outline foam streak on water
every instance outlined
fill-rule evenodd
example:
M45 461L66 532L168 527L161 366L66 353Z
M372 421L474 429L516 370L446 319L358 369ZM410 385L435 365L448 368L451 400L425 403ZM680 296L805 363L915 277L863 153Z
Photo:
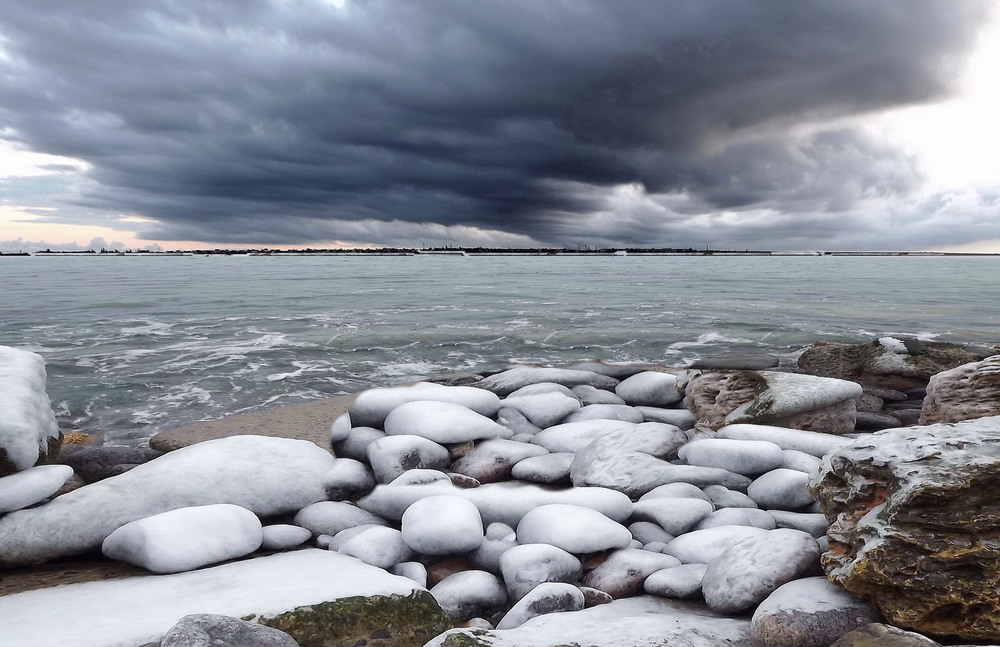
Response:
M107 257L103 256L0 258L0 343L40 352L48 361L49 393L62 428L101 434L108 442L138 442L163 429L185 423L385 385L479 369L497 370L511 363L563 364L589 359L667 363L682 366L694 358L738 349L790 353L820 338L855 342L888 335L992 345L999 341L1000 301L992 297L998 259L959 257L303 257L185 257L169 256Z

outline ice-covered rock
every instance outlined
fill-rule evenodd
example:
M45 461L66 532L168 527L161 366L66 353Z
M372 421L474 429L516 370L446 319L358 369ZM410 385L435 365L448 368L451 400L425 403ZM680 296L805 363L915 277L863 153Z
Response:
M370 638L372 631L388 628L397 644L418 645L451 626L431 595L410 580L390 574L349 557L315 548L262 557L171 575L153 575L66 585L0 597L0 617L4 618L0 642L6 646L131 647L157 641L183 617L193 613L208 613L239 617L254 617L258 623L279 628L306 645L310 631L322 633L331 643L351 645Z
M499 558L507 550L518 545L515 530L506 524L495 522L488 525L485 531L483 539L479 546L469 554L470 562L478 568L494 573L499 573Z
M581 408L565 418L562 422L566 423L577 422L589 420L618 420L626 422L641 423L645 421L643 415L634 407L626 405L598 404L592 404Z
M782 462L778 467L806 472L811 474L817 470L822 462L820 458L812 454L800 451L788 449L784 449Z
M815 430L833 434L852 433L855 426L856 403L862 394L862 386L852 381L802 374L771 371L760 371L760 375L765 385L753 400L740 406L726 415L725 424L750 423L777 424L799 429Z
M681 447L677 455L691 465L720 468L742 475L758 475L776 468L780 466L784 458L781 447L769 441L740 440L721 438L706 438L692 441Z
M388 484L394 486L423 485L437 483L452 484L453 482L449 474L443 471L439 470L424 468L413 468L399 475Z
M412 556L412 551L404 541L400 531L393 528L375 525L359 532L342 543L337 550L341 553L358 559L367 564L388 570L401 562L408 561Z
M870 604L838 588L823 577L809 577L788 582L769 595L757 608L751 620L751 635L755 643L768 647L826 647L847 633L881 619L877 610Z
M460 458L454 461L451 466L452 471L472 477L483 483L495 482L508 479L511 475L512 469L517 463L527 458L543 456L549 453L545 448L537 445L502 439L494 439L480 442L470 451Z
M771 531L777 527L775 520L769 512L755 508L742 508L732 507L717 510L697 523L693 528L695 530L723 526L740 525L756 527Z
M546 428L555 424L567 416L581 409L581 403L576 397L572 397L556 392L549 392L530 395L510 396L502 400L502 407L507 408L512 408L520 412L533 424L541 428Z
M696 419L695 415L685 408L677 409L654 407L639 406L635 408L643 415L645 422L656 422L673 425L683 430L693 429L696 423Z
M626 404L623 398L612 392L604 389L600 389L589 385L579 385L572 387L571 392L585 405L601 404L622 405Z
M402 537L408 546L417 552L427 555L441 555L463 553L476 549L484 538L483 520L478 509L474 503L462 497L451 495L442 495L424 498L416 501L407 507L401 518Z
M969 363L931 376L926 390L927 394L923 401L919 423L925 425L936 423L952 423L972 419L1000 415L1000 355L995 355L978 362Z
M256 515L244 508L230 504L212 504L171 510L127 523L115 530L103 541L102 552L107 557L139 566L156 573L177 573L244 556L257 550L262 542L262 526Z
M456 573L447 577L430 589L431 593L454 624L461 624L473 618L493 615L507 603L507 592L501 580L491 573L479 570L470 570Z
M536 425L529 420L517 409L501 407L497 415L497 422L508 429L511 435L510 438L514 440L516 436L532 436L540 432L542 428Z
M781 510L767 510L768 514L773 518L777 527L782 528L791 528L805 532L817 538L822 537L826 534L829 525L825 516L821 513L809 513Z
M602 389L614 389L620 380L593 372L569 369L530 367L522 366L506 370L488 377L477 383L478 387L491 391L502 397L510 394L525 386L541 382L551 382L568 387L587 385Z
M474 503L479 510L485 524L500 521L514 528L527 512L539 506L552 503L562 503L589 507L620 523L626 520L632 513L632 503L628 496L616 491L603 488L551 488L513 481L499 483L485 484L480 487L469 489L456 488L449 483L437 483L404 486L386 485L378 486L368 495L357 502L360 507L392 520L400 519L405 509L415 501L430 496L449 494L464 498Z
M667 553L676 557L683 563L709 563L718 557L727 549L745 539L762 537L767 534L768 530L747 526L722 526L688 532L678 537L668 544L666 549Z
M511 477L524 481L550 485L568 483L570 479L570 467L575 457L575 453L567 452L556 452L526 458L517 462L511 470Z
M722 613L737 613L753 608L780 586L801 576L817 566L820 554L820 547L812 536L800 531L788 529L777 529L757 538L748 538L732 546L710 562L702 582L702 593L709 608Z
M353 500L371 491L375 484L374 476L370 467L366 464L350 458L338 458L324 477L324 484L328 498L333 501Z
M796 510L814 503L808 488L809 475L801 471L778 468L763 474L753 481L748 488L747 493L761 508L769 509Z
M634 406L648 406L663 407L680 401L684 395L677 388L677 377L670 373L651 371L646 371L627 378L615 387L615 393L628 404Z
M585 597L578 587L571 584L559 582L546 582L536 586L512 606L497 625L497 630L508 630L522 625L529 620L536 617L549 614L576 611L583 609L585 605Z
M352 422L349 413L344 413L335 419L330 428L330 441L333 446L347 438L350 433L352 426Z
M427 570L423 563L413 561L400 562L390 570L393 574L405 577L415 582L422 587L426 587L427 583Z
M651 574L644 580L643 587L646 593L671 598L687 598L697 596L701 590L703 578L707 568L707 564L691 563L662 569Z
M546 582L576 582L582 574L582 566L579 560L568 552L548 544L530 544L524 543L504 551L499 560L500 571L511 600L519 600L537 585Z
M633 507L633 518L642 521L654 521L668 533L675 536L682 534L713 513L714 508L711 503L700 498L653 498L637 501Z
M388 414L401 405L415 401L433 401L453 403L467 408L486 417L492 417L500 409L500 400L496 395L479 388L467 386L447 386L425 382L421 382L408 386L376 388L366 390L358 395L351 405L349 412L351 421L354 426L382 427Z
M675 536L670 534L657 523L650 521L637 521L627 526L633 538L645 545L651 543L659 543L666 544L673 540Z
M314 535L336 535L343 530L364 525L387 525L386 521L378 516L347 502L320 501L304 507L297 512L294 518L294 524L309 529Z
M744 440L764 440L772 442L784 449L801 451L821 458L826 454L835 449L851 443L851 439L836 435L767 425L749 424L729 424L719 429L717 437Z
M180 619L163 637L158 643L158 647L189 647L210 646L229 647L235 645L249 645L253 647L299 647L299 643L286 633L274 628L228 616L213 614L191 614Z
M308 441L260 436L233 436L203 442L176 450L124 473L61 495L43 506L16 511L0 518L0 545L4 546L0 559L0 565L30 564L97 548L112 531L130 521L178 508L219 503L231 503L248 509L261 517L293 512L326 497L323 479L335 460L329 452Z
M375 441L386 436L385 431L371 427L359 426L351 429L347 437L339 442L333 445L335 455L360 461L367 461L367 449L370 444Z
M476 440L509 436L511 432L505 427L465 406L448 402L428 401L411 401L398 406L387 415L384 422L384 429L389 436L412 435L422 437L440 444L453 444Z
M547 543L574 554L590 553L624 547L631 543L632 536L627 528L592 509L576 505L558 504L550 504L535 508L524 515L517 527L518 542L527 543Z
M639 500L647 500L657 498L700 498L710 502L710 497L698 486L683 482L674 482L661 485L641 496ZM710 486L713 487L722 487L720 486Z
M742 492L731 490L720 485L712 485L704 487L703 491L704 495L710 500L717 509L726 508L757 508L758 506L754 500Z
M572 390L567 386L554 382L538 382L526 385L506 395L506 397L519 397L553 393L558 393L572 398L576 397Z
M556 425L543 430L535 435L532 442L542 446L551 452L578 452L595 440L611 432L627 432L632 430L636 427L635 423L612 420L597 419Z
M272 524L263 527L261 549L267 551L284 551L300 546L312 537L312 532L305 528L291 524Z
M582 581L586 585L606 592L616 599L636 594L642 591L643 582L650 574L663 569L679 566L680 562L671 555L632 548L625 548L613 552L599 565L585 574Z
M552 647L575 644L593 647L660 647L664 645L675 647L719 647L725 645L744 647L749 645L748 630L749 623L745 620L720 617L704 608L698 609L687 603L646 596L612 602L575 612L555 613L539 616L514 629L488 631L469 629L454 629L437 637L425 647L445 647L456 645L471 647Z
M0 411L4 412L0 420L0 477L30 468L43 459L57 455L59 448L59 429L46 390L46 375L44 358L36 353L0 345Z
M31 506L55 494L74 474L73 469L66 465L40 465L0 478L0 514L17 510Z
M432 440L416 435L393 435L375 440L367 446L367 457L377 483L388 483L408 470L418 468L445 470L450 466L451 458L448 450Z

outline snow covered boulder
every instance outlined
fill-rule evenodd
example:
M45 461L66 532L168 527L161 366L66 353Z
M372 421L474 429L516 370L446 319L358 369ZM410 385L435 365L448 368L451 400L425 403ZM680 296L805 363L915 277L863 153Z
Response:
M705 438L688 443L679 449L678 456L691 465L720 468L747 476L761 474L781 466L784 459L783 449L772 442L715 438Z
M387 415L384 422L384 429L389 436L408 435L419 436L440 444L453 444L476 440L509 436L510 432L507 428L465 406L448 402L424 401L413 401L398 406Z
M466 386L447 386L425 382L420 382L409 386L376 388L364 391L352 402L349 412L351 425L381 428L388 414L400 405L415 401L433 401L455 403L488 417L495 415L500 406L500 400L496 395L482 389Z
M477 387L491 391L502 397L506 396L526 386L541 382L550 382L569 387L587 385L602 389L614 389L619 382L617 379L590 371L584 370L531 367L523 366L513 368L488 377L478 382Z
M579 559L564 550L548 544L522 544L506 550L500 557L499 562L500 570L511 600L519 600L537 585L546 582L577 582L582 574L582 565Z
M452 463L450 471L473 477L481 483L495 482L509 479L513 468L518 462L531 457L540 457L550 454L545 448L532 444L496 438L479 443L470 451Z
M545 543L555 546L573 554L584 554L625 547L632 542L631 532L625 527L594 510L580 506L561 504L550 504L538 507L527 513L518 524L516 533L519 541L523 543Z
M660 570L680 566L680 561L671 555L639 549L627 548L614 551L604 562L585 574L583 581L585 585L606 592L615 599L641 593L645 578Z
M415 551L427 555L442 555L463 553L474 550L481 544L484 536L483 520L475 504L462 497L443 495L424 498L416 501L408 507L401 517L402 538L409 547Z
M412 435L395 435L377 439L367 446L366 453L377 483L387 483L413 468L443 470L450 466L451 458L448 450L439 444L422 436Z
M718 430L718 437L722 438L746 440L763 440L771 442L786 450L797 450L821 458L826 454L839 447L845 446L851 443L852 439L837 435L811 431L807 431L776 426L753 424L729 424Z
M257 516L244 508L230 504L214 504L176 509L127 523L114 531L103 542L102 551L105 556L141 567L156 573L177 573L244 556L257 550L263 541L262 526Z
M647 406L664 407L680 401L684 395L677 389L677 377L670 373L647 371L631 376L624 380L615 387L615 393L628 404L634 406Z
M434 597L453 623L458 624L466 622L475 617L483 617L492 615L502 609L507 602L507 593L501 580L491 573L479 570L471 570L456 573L446 577L429 591Z
M0 565L25 565L98 548L107 536L126 523L173 509L217 503L230 503L244 507L261 517L293 512L326 497L323 479L335 460L329 452L308 441L260 436L232 436L184 447L118 475L67 493L42 506L17 511L0 518Z
M383 569L390 570L398 564L409 560L412 556L412 551L404 542L400 531L384 526L374 525L355 534L341 544L337 549L340 553L354 557L366 563Z
M530 395L516 396L509 396L502 401L502 407L507 408L512 408L518 411L523 415L533 424L541 428L546 428L555 424L567 416L581 409L581 404L578 399L558 392L550 392Z
M199 612L249 619L283 631L303 645L352 645L371 640L374 633L383 636L384 644L418 647L451 626L439 605L427 591L408 579L393 575L355 559L329 551L308 549L230 563L178 574L144 576L61 586L0 597L0 618L4 618L0 642L6 645L57 645L61 647L132 647L160 640L182 617Z
M0 513L15 511L35 504L56 493L74 474L73 469L66 465L41 465L4 477L0 477Z
M540 445L551 452L576 452L581 450L592 442L603 436L612 432L625 432L630 431L636 427L636 423L602 419L594 419L556 425L543 430L535 435L531 442Z
M967 364L936 374L930 378L919 421L921 425L951 422L1000 415L1000 355L995 355L984 360Z
M0 345L0 477L30 468L40 462L53 459L58 453L60 442L60 433L46 390L46 373L44 359L38 354Z
M538 585L531 590L508 611L497 625L498 630L510 629L522 625L532 618L548 614L583 610L585 603L584 595L578 587L568 583L558 582L547 582Z
M825 577L811 577L791 581L778 588L758 606L751 620L751 635L755 643L767 647L826 647L848 632L881 620L880 614L871 604L844 591L828 581Z

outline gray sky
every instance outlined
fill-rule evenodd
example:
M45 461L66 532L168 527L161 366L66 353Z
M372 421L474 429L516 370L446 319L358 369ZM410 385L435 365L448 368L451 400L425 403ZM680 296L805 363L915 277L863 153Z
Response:
M788 249L922 249L1000 239L999 189L978 178L941 180L921 156L920 127L894 128L891 114L959 97L978 34L995 19L984 2L959 0L727 0L723 1L459 0L215 0L211 2L147 0L0 0L0 133L12 161L0 175L0 240L41 244L67 234L86 247L87 232L173 246L371 244L691 246ZM926 131L947 126L928 118Z

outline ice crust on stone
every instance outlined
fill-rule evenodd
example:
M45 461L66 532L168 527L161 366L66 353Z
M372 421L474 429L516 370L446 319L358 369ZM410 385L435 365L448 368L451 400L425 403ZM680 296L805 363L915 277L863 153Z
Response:
M328 535L335 536L343 530L363 525L387 525L386 521L378 516L347 502L320 501L304 507L297 512L294 518L294 524L308 529L315 535Z
M507 550L500 556L499 563L501 573L509 594L512 600L519 600L537 585L546 582L574 582L580 579L582 572L582 565L579 559L566 551L548 544L521 544Z
M629 431L635 428L635 423L612 420L597 419L556 425L543 430L535 435L532 442L542 446L551 452L576 452L583 449L592 442L609 433L617 431Z
M748 424L730 424L719 428L717 437L724 438L746 440L762 440L772 442L784 449L801 451L821 458L832 450L852 442L852 438L810 431L806 431L766 425Z
M532 618L551 613L578 611L584 608L585 602L584 595L579 588L571 584L558 582L546 582L535 587L516 603L512 607L496 626L497 630L506 630L520 626Z
M157 641L182 617L195 613L211 613L239 617L255 614L273 616L301 607L353 596L408 595L421 588L411 580L392 575L347 556L316 549L305 549L216 566L189 572L169 575L154 575L59 586L0 597L0 617L3 621L0 643L2 647L46 646L73 647L131 647ZM113 608L113 614L101 611Z
M421 436L408 434L404 435L384 436L373 441L367 446L366 453L376 481L380 483L388 483L412 468L446 469L451 461L448 450L431 440Z
M695 596L701 592L702 582L708 564L692 563L659 570L649 575L644 581L644 589L646 593L672 598L686 598Z
M503 606L507 601L507 592L502 582L492 573L479 570L470 570L449 575L429 590L431 594L453 622L458 623L464 622L482 612Z
M584 554L625 547L631 543L633 537L627 528L596 511L582 506L562 504L550 504L537 507L524 515L517 527L516 533L519 541L523 543L544 543L552 545L574 554Z
M636 408L643 416L645 421L650 422L657 422L674 425L683 430L693 429L696 423L696 416L687 409L668 409L656 407L637 406Z
M354 557L368 564L388 570L401 562L408 561L412 556L412 551L404 541L400 531L393 528L381 526L372 526L354 535L339 545L337 549L340 553Z
M0 513L12 512L35 504L57 492L75 472L69 465L40 465L0 478Z
M555 484L568 482L570 478L570 467L576 455L570 452L556 452L525 458L514 465L511 471L511 476L519 480L543 484Z
M523 415L533 424L541 428L546 428L555 424L567 416L581 409L581 405L578 399L558 392L548 392L518 396L509 396L502 401L502 406L506 408L512 408L518 411Z
M780 466L784 458L782 447L768 441L742 440L719 438L706 438L692 441L681 447L677 455L689 464L699 466L720 468L743 475L754 475L764 473Z
M102 551L105 556L141 567L156 573L177 573L244 556L256 551L261 545L263 538L261 523L255 514L244 508L230 504L213 504L172 510L127 523L114 531L103 542Z
M569 369L530 367L515 367L506 371L490 376L480 381L477 386L493 392L502 397L509 395L523 387L542 382L551 382L568 387L587 385L602 389L613 389L620 380L589 371Z
M795 510L811 504L813 500L807 488L809 474L795 470L778 468L760 476L750 484L747 493L761 508L772 508L786 510Z
M763 529L747 526L723 526L692 531L678 537L668 544L666 549L667 553L676 557L683 563L709 563L718 557L727 549L745 539L763 537L768 531Z
M284 551L300 546L311 538L312 534L308 529L291 524L272 524L263 527L261 549L268 551Z
M233 436L204 442L173 451L121 474L67 493L42 506L17 511L0 518L0 544L6 548L0 555L0 563L28 564L97 548L112 531L130 521L178 508L219 503L231 503L249 509L260 517L289 513L326 498L323 480L334 460L330 453L308 441L260 436Z
M384 423L384 429L388 436L410 435L422 437L440 444L460 443L474 440L503 437L511 435L510 430L487 417L465 406L448 402L418 400L405 403L400 405L387 414Z
M651 371L645 371L627 378L615 387L615 393L628 404L634 406L651 406L664 407L680 401L684 396L677 388L677 377L670 373Z
M429 496L416 501L407 507L401 517L402 538L410 548L419 553L427 555L441 555L465 553L476 549L484 538L484 529L482 516L474 503L462 497L452 495Z
M683 534L715 511L711 503L700 498L652 498L638 501L634 505L633 517L638 520L655 522L668 533L675 536Z
M47 451L49 442L59 437L58 425L47 394L45 362L40 354L0 345L0 412L4 412L0 419L0 458L5 455L15 471L25 470L33 466Z
M388 414L399 406L411 401L430 401L447 402L463 406L487 417L495 415L500 405L499 398L494 394L480 388L465 386L447 386L426 382L420 382L410 386L375 388L367 390L358 395L350 407L349 413L352 426L382 427Z

